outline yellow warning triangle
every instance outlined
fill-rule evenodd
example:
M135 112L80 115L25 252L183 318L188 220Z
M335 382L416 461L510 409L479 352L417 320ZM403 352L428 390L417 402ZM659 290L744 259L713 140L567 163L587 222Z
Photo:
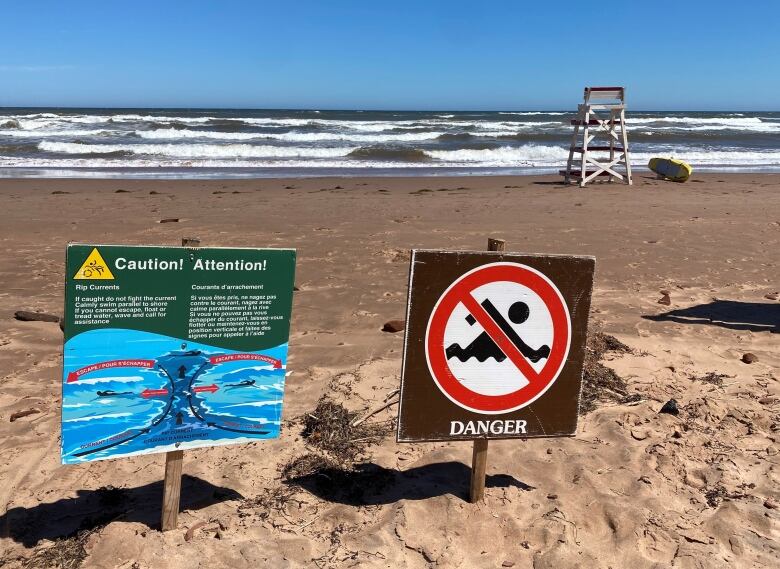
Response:
M90 280L112 280L115 278L97 248L94 248L84 262L79 270L73 278L79 280L87 279Z

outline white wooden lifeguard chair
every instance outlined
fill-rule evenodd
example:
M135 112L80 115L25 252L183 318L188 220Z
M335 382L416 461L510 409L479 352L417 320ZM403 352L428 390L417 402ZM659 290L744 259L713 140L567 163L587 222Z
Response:
M631 185L632 181L631 166L629 156L627 133L625 125L625 89L621 87L586 87L584 91L584 103L579 105L577 118L571 120L574 130L566 169L559 172L568 184L575 180L581 188L597 177L608 176L610 181L619 180ZM591 145L597 139L596 143Z

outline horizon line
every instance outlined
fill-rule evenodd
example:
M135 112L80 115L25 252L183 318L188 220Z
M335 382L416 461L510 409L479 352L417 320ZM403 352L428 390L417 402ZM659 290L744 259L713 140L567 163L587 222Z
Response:
M379 112L458 113L484 113L563 112L569 112L576 113L576 109L549 108L503 109L429 109L377 108L345 108L271 107L182 106L84 106L68 105L64 106L44 105L33 105L29 106L17 105L0 105L0 109L72 109L95 110L134 110L138 109L153 110L174 110L203 111L213 110L222 111L276 111L331 112ZM763 112L778 113L780 110L758 109L698 109L692 108L632 109L628 107L627 112L653 113L664 112L758 113Z

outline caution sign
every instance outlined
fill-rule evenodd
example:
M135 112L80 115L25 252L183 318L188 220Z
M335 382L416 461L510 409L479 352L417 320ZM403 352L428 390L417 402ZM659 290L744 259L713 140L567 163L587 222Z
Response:
M93 248L74 276L74 280L113 280L114 276L109 267L101 255L97 248Z
M416 251L412 254L406 342L402 377L398 440L403 441L550 436L572 435L576 430L582 368L594 265L593 257L535 256L482 252Z
M67 247L66 268L62 394L61 460L67 464L161 452L252 442L280 436L296 254L288 249L198 248L72 244Z

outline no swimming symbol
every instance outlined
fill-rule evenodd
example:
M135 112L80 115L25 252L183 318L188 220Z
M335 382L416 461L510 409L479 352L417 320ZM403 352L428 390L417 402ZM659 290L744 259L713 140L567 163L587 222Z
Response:
M465 409L479 413L492 414L506 413L527 406L544 394L558 377L566 361L571 340L571 326L569 312L561 293L547 277L533 268L517 263L500 262L481 266L463 275L444 292L433 309L426 332L426 357L430 373L440 390L454 403Z

